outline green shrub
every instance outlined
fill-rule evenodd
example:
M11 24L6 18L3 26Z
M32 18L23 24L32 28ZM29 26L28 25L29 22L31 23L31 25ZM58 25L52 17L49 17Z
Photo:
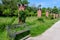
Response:
M44 22L44 18L38 18L38 21Z
M26 11L20 11L19 14L19 20L20 20L24 23L25 23L26 17Z
M15 10L14 13L15 16L18 16L18 10Z
M5 9L3 12L3 14L9 16L7 15L11 15L11 9Z
M4 29L5 29L7 25L13 25L11 24L15 21L15 17L10 18L8 17L4 18L0 18L0 31L4 31Z

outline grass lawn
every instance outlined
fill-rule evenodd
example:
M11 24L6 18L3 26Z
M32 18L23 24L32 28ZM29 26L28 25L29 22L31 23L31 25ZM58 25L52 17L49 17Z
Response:
M11 24L15 21L15 17L0 17L0 24L7 24L5 25Z
M27 17L26 23L30 25L31 35L32 36L36 36L40 35L53 25L55 23L60 19L51 19L53 20L49 19L44 18L46 17L43 18L44 22L40 21L37 20L37 17L29 17L28 19Z
M50 20L52 19L46 19L44 16L43 19L45 21L39 21L38 22L37 17L27 17L26 22L30 27L29 26L31 33L30 31L31 35L32 36L36 36L40 35L53 25L53 24L59 20L59 17L58 19L54 19ZM3 18L5 17L0 17L0 23L1 21L0 25L2 23L6 23L8 24L14 19L9 17L7 18L8 17ZM0 40L8 40L7 35L6 29L5 31L1 32L0 33ZM12 24L17 24L18 22L18 18L15 17L15 19Z

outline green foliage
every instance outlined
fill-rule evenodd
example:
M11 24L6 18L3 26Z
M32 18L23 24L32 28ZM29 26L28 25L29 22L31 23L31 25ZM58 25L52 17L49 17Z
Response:
M30 7L30 12L38 13L37 12L37 8L33 5L34 6Z
M49 7L45 10L48 10L49 13L52 13L52 8Z
M31 36L37 36L37 35L41 35L42 33L45 32L48 28L50 28L54 23L58 21L58 19L53 19L52 21L51 19L47 19L44 17L44 22L42 22L37 20L37 17L29 17L27 18L27 24L29 24L31 28L30 29L32 30L30 32L31 32ZM30 23L30 24L29 24Z
M5 30L5 26L6 26L4 23L0 22L0 32L3 32Z
M22 3L23 4L28 4L29 3L28 0L23 0Z
M43 7L42 9L42 13L45 13L46 12L46 8Z
M59 12L58 8L55 6L54 7L52 10L52 13L58 14Z
M18 10L17 4L27 4L26 10L27 8L28 12L29 13L32 14L30 13L31 11L32 13L33 11L32 15L33 17L33 12L34 13L35 16L37 12L37 9L42 7L40 6L42 5L38 5L38 7L35 6L34 5L30 7L27 5L29 4L28 0L2 0L2 4L0 6L0 14L5 15L12 15L10 16L15 15L17 16L18 14L17 10ZM48 12L51 13L59 13L59 11L57 7L52 8L48 7L47 9L43 7L42 9L42 13L45 13L46 10L50 11ZM13 5L13 6L12 7L12 5ZM7 13L7 11L8 11L8 12ZM10 13L9 14L9 12L10 12Z
M21 11L23 10L19 11L19 19L23 22L25 22L26 16L26 11Z
M17 16L18 14L18 9L17 5L20 4L27 4L28 6L28 0L2 0L2 4L0 6L0 14L6 15L9 16L7 15L13 16L13 15Z
M11 15L11 9L7 9L3 11L3 14L7 15Z
M44 32L49 28L52 26L50 25L52 25L59 20L57 19L52 19L54 20L49 19L45 19L44 17L45 22L43 22L36 20L39 18L35 17L27 17L26 22L30 27L30 30L31 36L35 36L40 35ZM11 17L12 18L8 17L0 17L0 22L1 24L0 25L1 25L2 25L2 26L1 26L0 27L2 27L3 27L3 24L3 23L6 24L10 24L11 23L13 19L15 18L16 19L14 24L18 23L18 18L13 17L13 18ZM8 34L7 36L7 31L2 29L3 32L0 31L1 36L0 34L0 40L9 40L8 36L7 38ZM21 29L19 28L17 29L15 30L18 31ZM47 25L46 26L46 24L47 24ZM22 27L22 29L23 29L23 28Z
M59 11L59 15L60 13L60 8L58 9Z
M38 18L38 21L44 22L44 18Z
M49 15L49 19L53 20L53 18L54 20L53 15Z
M8 15L6 16L10 15L13 15L15 10L17 10L17 1L15 0L2 0L2 5L4 5L3 8L4 8L3 11L3 15ZM12 5L13 5L13 6L12 7Z
M31 35L34 36L42 34L46 29L50 28L52 24L53 24L58 20L54 19L56 20L53 19L53 20L43 18L45 19L45 22L38 21L32 20L34 21L30 23L32 24L31 27L32 27L31 30ZM30 20L29 18L28 20ZM33 17L33 19L34 19L34 18ZM34 24L33 25L33 23L34 23ZM47 25L46 26L46 24L47 24Z
M14 15L18 16L18 10L14 10Z
M2 33L7 25L13 25L11 24L15 21L15 17L10 18L8 17L4 18L0 17L0 31L2 31Z
M4 10L4 6L2 5L0 5L0 14L2 14Z
M37 14L37 8L34 6L29 7L27 8L28 12L28 16L36 16Z
M46 14L47 13L42 13L42 16L45 16Z
M24 15L28 16L29 14L29 12L26 8L25 12L26 14Z
M4 32L1 32L0 30L0 40L9 40L9 38L7 36L7 31L5 29Z
M33 16L34 16L34 12L30 12L30 15Z

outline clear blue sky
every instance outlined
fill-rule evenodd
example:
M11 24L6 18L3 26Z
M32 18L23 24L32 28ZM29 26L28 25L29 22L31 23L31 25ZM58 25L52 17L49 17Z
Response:
M40 3L42 6L43 7L54 7L55 6L60 7L60 0L27 0L31 3L28 5L32 6L33 5L38 6Z
M38 6L40 3L42 6L43 7L54 7L55 6L60 7L60 0L27 0L31 3L28 5L33 6L31 5L35 6L33 5ZM1 0L0 0L0 4L1 2Z

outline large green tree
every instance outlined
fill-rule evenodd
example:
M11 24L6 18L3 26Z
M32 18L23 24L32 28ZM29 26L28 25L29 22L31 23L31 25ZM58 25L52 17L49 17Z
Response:
M7 12L8 13L7 15L18 15L15 12L17 12L16 10L18 10L18 6L17 6L18 4L28 4L28 0L2 0L2 3L4 5L4 11L3 11L3 14L7 14L5 12ZM10 11L6 9L10 9ZM9 11L9 12L6 11ZM11 11L11 12L10 11ZM10 12L10 13L9 13Z
M2 0L3 6L4 4L4 9L3 14L12 15L14 14L14 10L17 10L17 1L15 0ZM10 9L10 10L9 11L9 9ZM8 11L8 12L7 13L7 11ZM10 11L11 11L11 12L10 13Z
M55 6L54 7L52 10L52 13L58 14L59 12L58 8Z
M52 8L49 7L45 10L48 10L49 13L52 13Z

